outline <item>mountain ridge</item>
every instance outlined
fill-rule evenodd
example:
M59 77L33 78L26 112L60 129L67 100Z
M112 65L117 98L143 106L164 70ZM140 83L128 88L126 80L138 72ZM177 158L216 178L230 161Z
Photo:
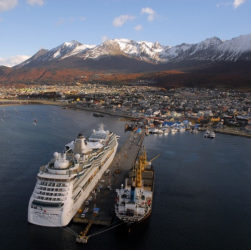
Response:
M228 85L236 85L231 79L231 77L241 85L249 86L251 82L251 74L248 69L251 63L251 34L248 34L224 41L217 37L209 38L195 44L189 44L183 43L174 47L162 45L157 42L137 41L126 39L116 39L108 40L98 45L93 45L83 44L76 41L65 42L58 46L49 50L41 49L31 57L22 63L11 68L5 67L0 67L0 83L44 83L100 81L136 81L140 79L149 79L157 84L166 85L175 84L193 85L196 81L199 85L208 84L212 84ZM238 80L238 74L241 76L242 82ZM173 71L172 75L169 71Z
M174 62L179 62L185 60L217 61L224 61L251 60L249 53L251 50L251 34L234 37L233 39L224 41L217 37L208 38L198 43L190 44L183 43L172 47L163 45L157 42L153 43L153 42L142 41L138 42L133 40L125 39L116 39L108 40L98 45L93 45L83 44L74 40L69 42L65 42L58 46L49 50L42 49L30 58L18 65L13 67L22 67L37 62L43 62L63 60L69 57L77 57L83 60L93 59L97 60L105 56L121 55L137 59L138 60L156 64ZM247 52L249 56L242 56Z

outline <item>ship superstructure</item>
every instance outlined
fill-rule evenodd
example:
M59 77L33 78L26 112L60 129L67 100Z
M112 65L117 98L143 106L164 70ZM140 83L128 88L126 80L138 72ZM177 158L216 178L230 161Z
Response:
M66 226L71 220L81 205L87 198L111 163L116 153L118 145L117 139L117 135L101 128L93 132L89 138L87 139L81 134L73 141L65 145L64 153L54 153L53 158L49 163L41 167L37 176L37 181L32 195L30 199L28 211L28 222L42 226L57 227Z
M152 167L151 162L147 161L146 151L144 151L139 157L135 164L133 168L129 173L129 177L125 179L125 186L122 184L120 189L116 189L117 197L116 196L115 212L117 217L128 224L139 222L147 218L151 214L153 197L154 179L154 172Z

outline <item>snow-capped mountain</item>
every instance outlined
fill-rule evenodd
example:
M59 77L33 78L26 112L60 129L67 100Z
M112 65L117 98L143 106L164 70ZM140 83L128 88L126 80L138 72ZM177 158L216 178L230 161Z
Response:
M22 66L28 65L30 63L44 63L59 59L64 59L68 57L73 56L86 51L95 47L95 45L92 45L82 44L77 41L74 40L69 42L64 42L64 43L50 50L41 49L34 55L30 58L24 62L18 65L19 67Z
M99 45L92 45L82 44L76 41L66 42L50 50L40 50L33 56L24 62L18 65L18 67L33 65L44 64L44 63L62 61L71 58L85 60L98 60L105 57L120 56L131 58L149 63L159 64L176 63L183 61L214 61L212 62L226 61L251 60L250 51L251 53L251 34L247 35L243 35L229 40L224 41L216 37L210 38L196 44L186 44L184 43L173 47L162 45L157 42L153 43L154 42L141 41L139 42L127 39L116 39L108 40Z
M210 38L195 44L189 44L183 43L174 47L151 42L143 41L139 42L127 39L116 39L108 40L99 45L89 45L80 43L76 41L66 42L50 50L42 49L27 60L22 63L11 68L7 67L0 67L0 84L33 83L49 84L83 82L134 82L140 80L148 80L162 86L211 86L241 87L250 88L251 78L251 34L240 36L232 39L224 41L216 37Z
M166 47L161 45L157 42L155 43L143 41L139 42L127 39L115 39L113 40L108 40L99 46L97 46L92 50L87 51L84 54L83 58L85 59L92 58L92 59L102 57L100 56L121 55L139 59L140 60L151 62L160 62L164 61L160 58L160 54L164 51Z
M171 47L166 49L164 54L161 56L168 62L179 62L184 60L201 61L211 61L215 62L224 61L236 61L241 59L245 59L243 55L251 52L251 34L249 35L245 35L234 38L230 40L223 41L216 37L210 38L196 44L182 44L177 46ZM251 60L250 56L249 58L246 60Z

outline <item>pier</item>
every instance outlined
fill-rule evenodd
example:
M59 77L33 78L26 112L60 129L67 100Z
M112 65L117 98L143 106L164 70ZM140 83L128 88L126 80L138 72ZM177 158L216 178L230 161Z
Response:
M99 225L114 228L114 224L116 227L116 222L114 210L115 197L116 195L115 190L123 184L126 177L129 171L134 165L143 143L145 134L144 130L141 131L143 132L139 133L134 132L130 133L128 137L116 155L111 165L105 173L87 200L82 205L78 212L73 218L73 223L84 224L86 225L82 232L78 236L76 239L77 242L82 243L87 243L89 236L87 235L92 225Z
M243 130L242 132L240 129L237 129L225 127L226 128L220 128L213 130L217 133L228 134L226 135L240 136L244 137L251 138L251 134Z

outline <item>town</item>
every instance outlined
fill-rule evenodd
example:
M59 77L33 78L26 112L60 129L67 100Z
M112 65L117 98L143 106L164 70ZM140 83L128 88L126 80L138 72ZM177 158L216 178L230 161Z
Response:
M125 85L119 84L115 85L103 84L83 84L77 83L70 85L33 85L18 87L0 87L0 103L6 103L16 101L48 100L63 104L72 107L88 110L102 114L108 114L131 118L143 118L163 121L180 122L187 120L202 127L211 126L216 129L227 128L233 130L240 131L251 134L251 92L243 92L233 89L217 89L195 88L178 88L164 89L159 87L151 86L149 83L139 82L136 84Z

